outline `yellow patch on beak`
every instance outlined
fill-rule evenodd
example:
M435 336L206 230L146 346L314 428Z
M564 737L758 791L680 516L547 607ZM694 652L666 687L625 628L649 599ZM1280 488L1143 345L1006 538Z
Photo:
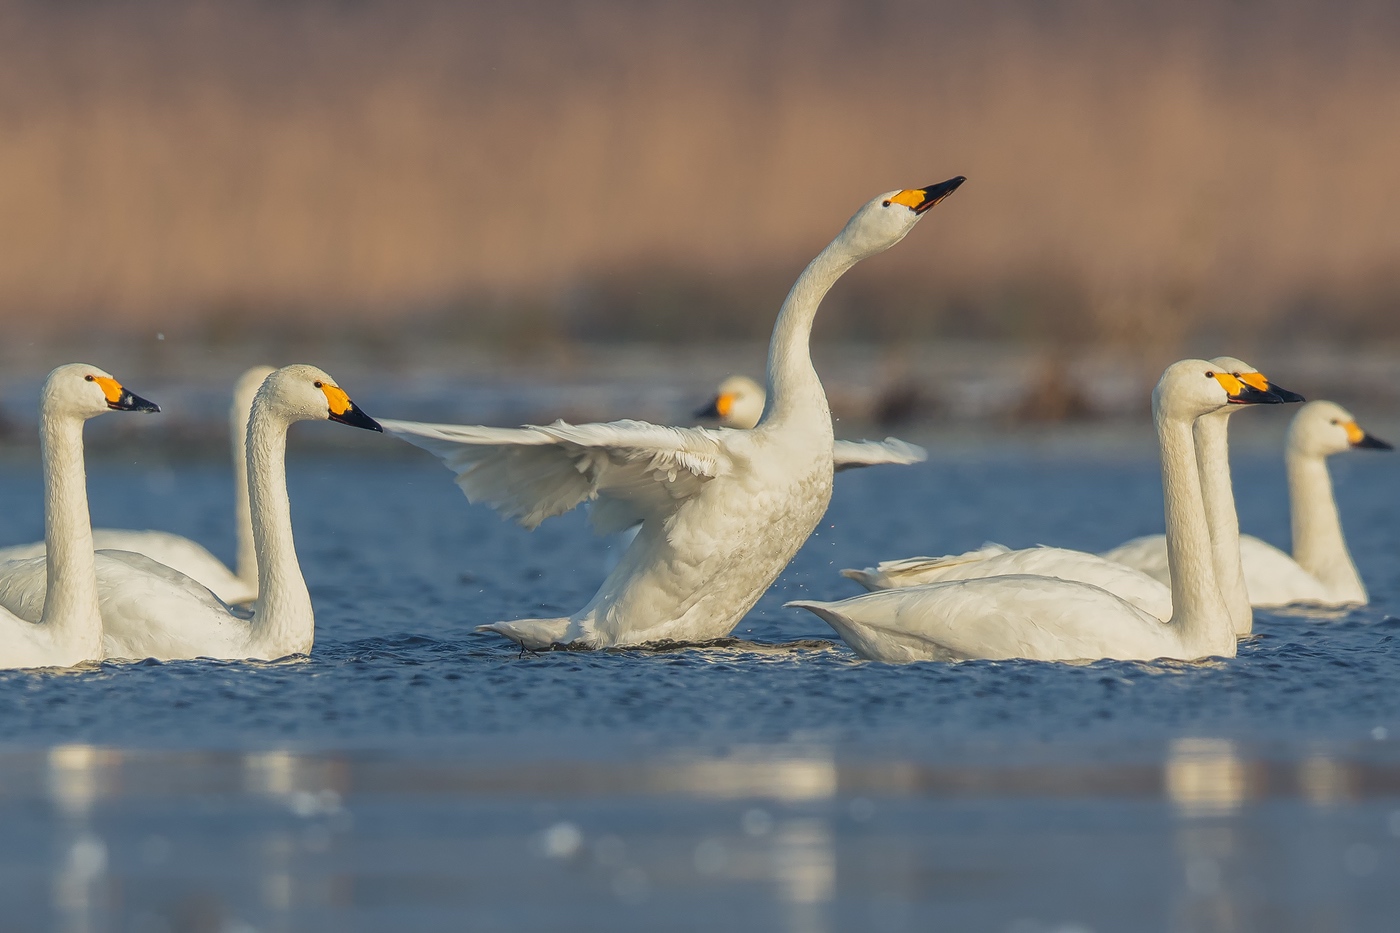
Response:
M891 203L897 203L912 209L917 209L926 199L926 193L920 189L904 189L889 199Z
M1270 391L1270 385L1268 379L1262 373L1256 372L1249 372L1236 374L1243 383L1259 391L1264 392Z
M338 387L324 382L321 387L323 392L327 398L330 412L335 415L344 415L352 406L352 402L346 393Z
M1354 420L1345 423L1343 426L1347 434L1348 442L1352 445L1358 445L1366 436L1365 432Z
M1229 373L1219 372L1215 372L1214 377L1222 386L1230 397L1238 397L1244 390L1245 384L1241 379Z
M736 396L732 393L723 393L718 396L715 403L715 408L721 417L728 417L734 406Z
M118 403L122 397L125 391L119 382L111 377L99 376L93 376L92 379L103 391L107 402L114 405Z

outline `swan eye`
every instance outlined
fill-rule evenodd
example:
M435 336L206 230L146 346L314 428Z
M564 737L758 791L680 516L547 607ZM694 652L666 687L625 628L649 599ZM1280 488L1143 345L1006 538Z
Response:
M92 374L85 375L85 380L91 382L95 382L95 378Z
M314 387L318 389L323 388L323 383L319 380L314 382Z
M1206 375L1205 373L1206 378L1213 378L1215 377L1215 373L1211 371L1207 371Z
M888 200L885 200L882 202L882 206L887 208L887 207L891 206L892 201Z

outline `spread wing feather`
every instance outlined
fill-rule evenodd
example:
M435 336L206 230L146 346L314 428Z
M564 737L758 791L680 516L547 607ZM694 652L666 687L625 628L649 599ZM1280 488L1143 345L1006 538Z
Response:
M927 459L927 453L923 448L889 436L883 441L835 441L833 447L834 468L837 472L847 469L878 465L905 465L921 462Z
M457 476L456 481L470 501L485 503L528 528L590 500L599 500L592 517L600 533L623 529L637 521L668 516L683 501L697 494L705 483L729 471L730 460L722 442L726 430L669 427L634 421L573 425L562 422L513 429L382 420L387 431L438 456Z

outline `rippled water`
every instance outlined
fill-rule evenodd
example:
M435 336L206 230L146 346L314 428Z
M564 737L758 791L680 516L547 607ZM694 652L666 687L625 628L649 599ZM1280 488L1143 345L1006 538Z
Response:
M592 595L609 553L573 514L527 534L466 503L440 467L426 459L296 457L289 477L300 557L318 612L317 646L310 659L258 665L206 662L106 666L82 673L0 673L0 871L1 929L143 930L420 929L942 929L1014 931L1390 929L1400 891L1400 617L1400 460L1358 455L1333 461L1349 536L1374 604L1346 614L1263 613L1236 660L1200 663L877 665L856 660L813 615L780 607L798 594L830 599L857 591L835 571L884 558L961 550L988 539L1100 549L1161 526L1156 467L1148 457L1042 453L1016 446L943 457L921 467L844 473L823 528L725 646L703 649L524 655L472 627L496 619L568 613ZM172 528L232 554L227 470L211 465L91 464L93 517L102 526ZM1274 541L1287 539L1281 463L1253 455L1236 459L1243 526ZM38 472L10 465L0 472L0 543L39 536Z

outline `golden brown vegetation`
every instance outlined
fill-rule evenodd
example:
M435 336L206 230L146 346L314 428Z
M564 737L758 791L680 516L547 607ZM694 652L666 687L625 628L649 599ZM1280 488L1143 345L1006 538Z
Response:
M879 190L966 174L971 180L902 247L859 270L831 299L822 333L883 339L940 335L1164 345L1204 330L1395 335L1400 278L1400 16L1393 4L1360 0L1232 4L1003 0L985 5L897 0L525 0L521 2L0 2L0 312L11 329L102 322L221 336L271 327L323 329L340 317L506 339L736 337L765 333L786 283L857 205Z

